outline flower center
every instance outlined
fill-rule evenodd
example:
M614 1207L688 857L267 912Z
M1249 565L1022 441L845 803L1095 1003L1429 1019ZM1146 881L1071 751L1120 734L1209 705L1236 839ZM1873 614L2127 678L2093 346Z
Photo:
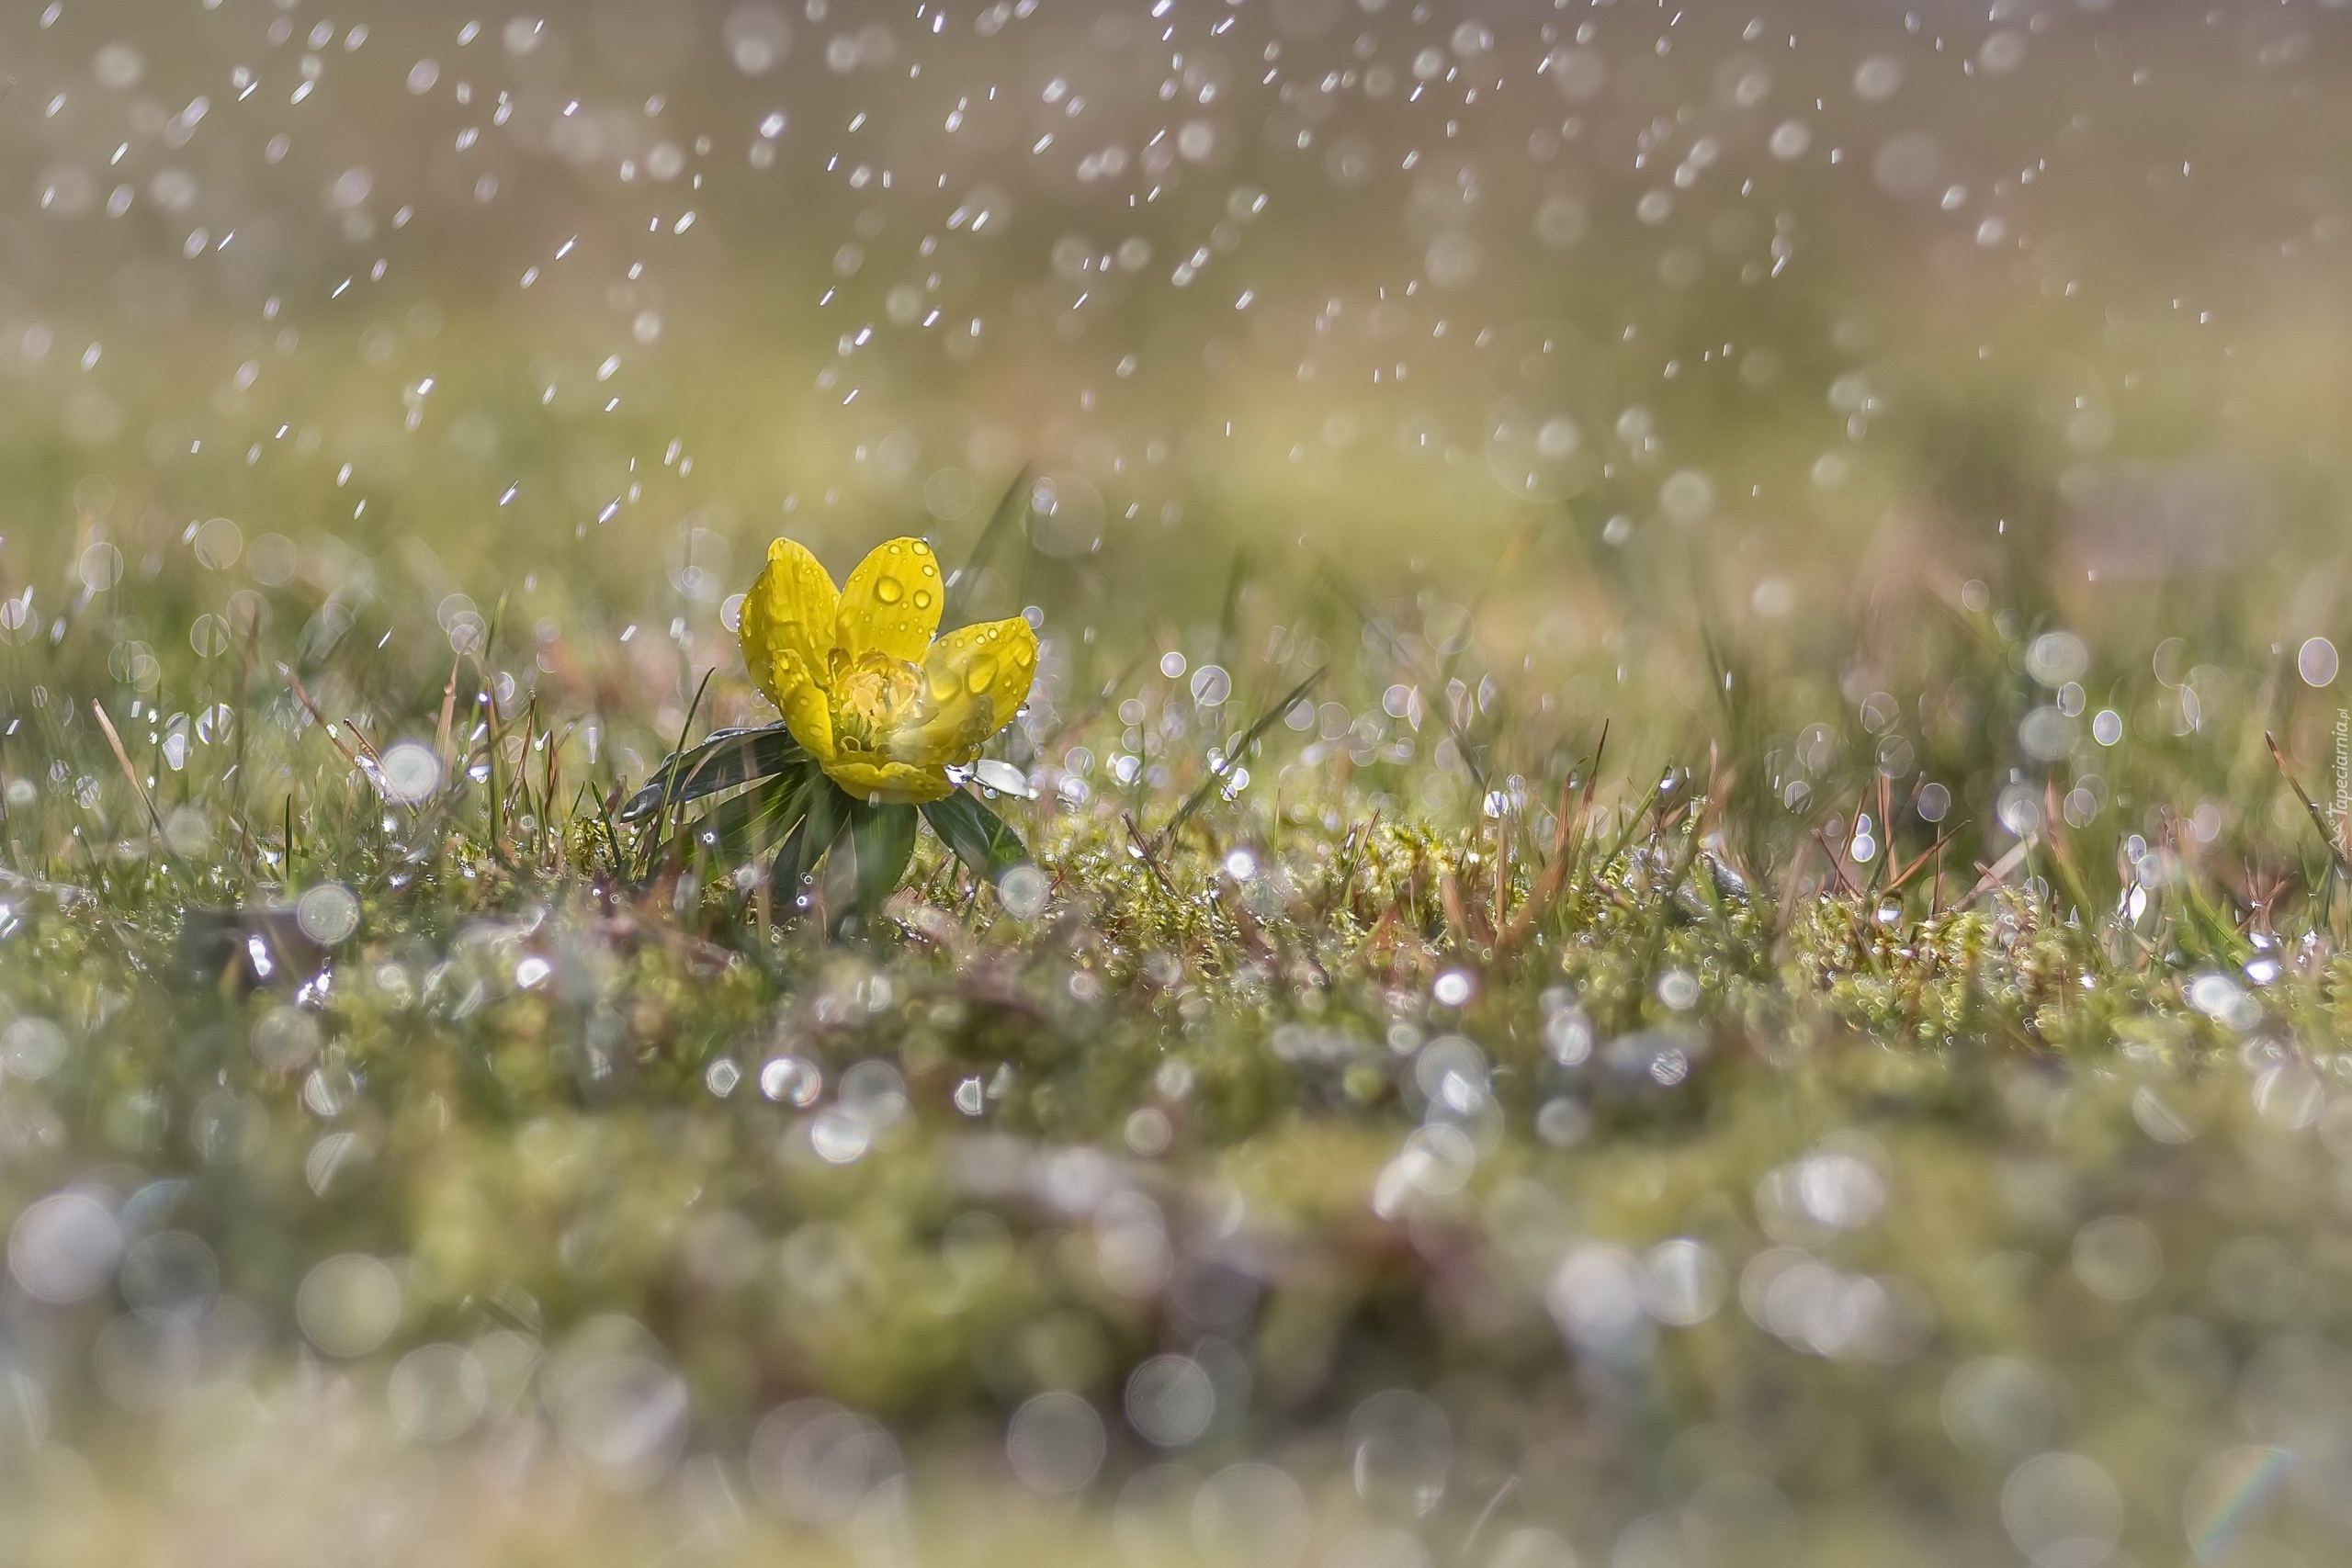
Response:
M831 703L835 743L844 748L868 751L882 750L888 737L903 725L920 698L921 676L915 666L871 650L854 660L841 660L833 671Z

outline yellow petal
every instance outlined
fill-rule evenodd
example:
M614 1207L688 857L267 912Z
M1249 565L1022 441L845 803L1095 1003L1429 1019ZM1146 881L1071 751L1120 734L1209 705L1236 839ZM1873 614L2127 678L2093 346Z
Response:
M888 749L894 757L938 764L962 765L970 761L991 737L1010 723L1029 694L1036 668L1036 638L1026 619L1016 617L959 628L933 643L924 661L923 691L913 723L890 739Z
M837 758L824 763L824 772L844 791L859 800L878 800L885 804L918 804L944 798L953 788L942 771L902 761L875 762Z
M741 615L741 640L747 668L761 690L790 716L789 684L813 681L821 686L827 680L840 597L820 563L803 547L789 538L776 538L769 547L767 563L745 597Z
M821 766L834 757L837 750L825 687L806 671L797 655L783 655L775 664L778 690L773 696L792 736Z
M833 638L851 661L875 650L910 665L921 662L937 627L943 608L944 584L937 559L930 546L921 538L902 537L885 542L869 553L850 576L841 594Z

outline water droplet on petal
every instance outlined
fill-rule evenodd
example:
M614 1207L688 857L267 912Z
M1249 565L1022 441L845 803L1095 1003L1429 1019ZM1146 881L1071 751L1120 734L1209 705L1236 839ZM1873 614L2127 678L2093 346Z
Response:
M919 610L928 610L933 603L933 594L927 590L918 590L913 596L912 602L915 608Z
M878 579L876 585L876 595L880 602L886 604L895 604L904 596L905 591L903 586L896 578L885 576Z
M987 693L995 681L999 669L999 661L991 656L983 656L973 662L966 676L966 686L972 694L978 695Z

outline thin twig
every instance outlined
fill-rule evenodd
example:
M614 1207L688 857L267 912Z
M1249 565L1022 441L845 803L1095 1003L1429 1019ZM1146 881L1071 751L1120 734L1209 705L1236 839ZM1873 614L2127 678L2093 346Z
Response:
M1957 835L1958 829L1954 829L1939 837L1930 848L1923 852L1889 882L1883 891L1889 894L1897 892L1932 858L1939 857L1941 852Z
M1816 828L1812 836L1829 858L1830 867L1839 886L1849 896L1859 900L1862 895L1846 874L1840 857L1823 829Z

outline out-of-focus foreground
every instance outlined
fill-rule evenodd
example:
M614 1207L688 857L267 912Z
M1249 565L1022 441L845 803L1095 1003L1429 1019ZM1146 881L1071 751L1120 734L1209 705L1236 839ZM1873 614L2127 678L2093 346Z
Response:
M0 21L0 1555L23 1562L891 1561L1674 1568L1881 1562L2318 1566L2352 1534L2352 1144L2344 493L2352 24L2332 5L1699 7L1308 0L849 4L598 0L539 17L444 6L60 1ZM909 531L969 566L970 612L1038 626L1040 682L980 777L1035 858L986 884L928 839L879 925L829 937L731 818L702 829L618 809L680 738L773 719L734 651L740 596L778 533L841 568Z

